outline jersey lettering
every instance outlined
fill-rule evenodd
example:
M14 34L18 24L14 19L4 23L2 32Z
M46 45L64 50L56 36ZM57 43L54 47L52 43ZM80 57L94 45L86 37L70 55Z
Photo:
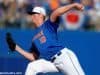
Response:
M42 44L46 42L46 37L44 35L43 31L41 30L38 34L33 37L33 40L39 39L40 43Z

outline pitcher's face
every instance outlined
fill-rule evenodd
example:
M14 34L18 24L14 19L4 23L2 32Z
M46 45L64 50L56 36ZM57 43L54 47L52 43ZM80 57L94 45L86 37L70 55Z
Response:
M44 21L44 16L42 14L36 13L37 14L33 14L32 17L32 22L36 25L40 24L41 25Z

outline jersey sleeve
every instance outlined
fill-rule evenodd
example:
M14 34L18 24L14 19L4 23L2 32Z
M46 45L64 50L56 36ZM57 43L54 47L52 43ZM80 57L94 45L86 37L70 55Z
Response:
M46 27L52 27L56 32L58 27L59 27L60 21L60 17L54 22L53 23L50 19L50 18L45 22L46 24L45 23Z

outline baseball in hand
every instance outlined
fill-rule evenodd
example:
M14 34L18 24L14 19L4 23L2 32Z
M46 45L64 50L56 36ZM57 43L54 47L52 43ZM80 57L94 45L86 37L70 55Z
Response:
M78 3L74 3L76 8L79 10L83 10L82 11L84 10L84 6L83 5Z
M82 10L86 9L85 8L84 5L81 9Z

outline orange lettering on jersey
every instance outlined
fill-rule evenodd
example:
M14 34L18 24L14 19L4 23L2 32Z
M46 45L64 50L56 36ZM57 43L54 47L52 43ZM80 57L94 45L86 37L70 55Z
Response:
M42 44L46 42L46 38L47 37L43 36L39 39L41 43Z
M42 35L43 37L43 31L41 30L38 34L34 36L32 40L34 40L40 38Z

